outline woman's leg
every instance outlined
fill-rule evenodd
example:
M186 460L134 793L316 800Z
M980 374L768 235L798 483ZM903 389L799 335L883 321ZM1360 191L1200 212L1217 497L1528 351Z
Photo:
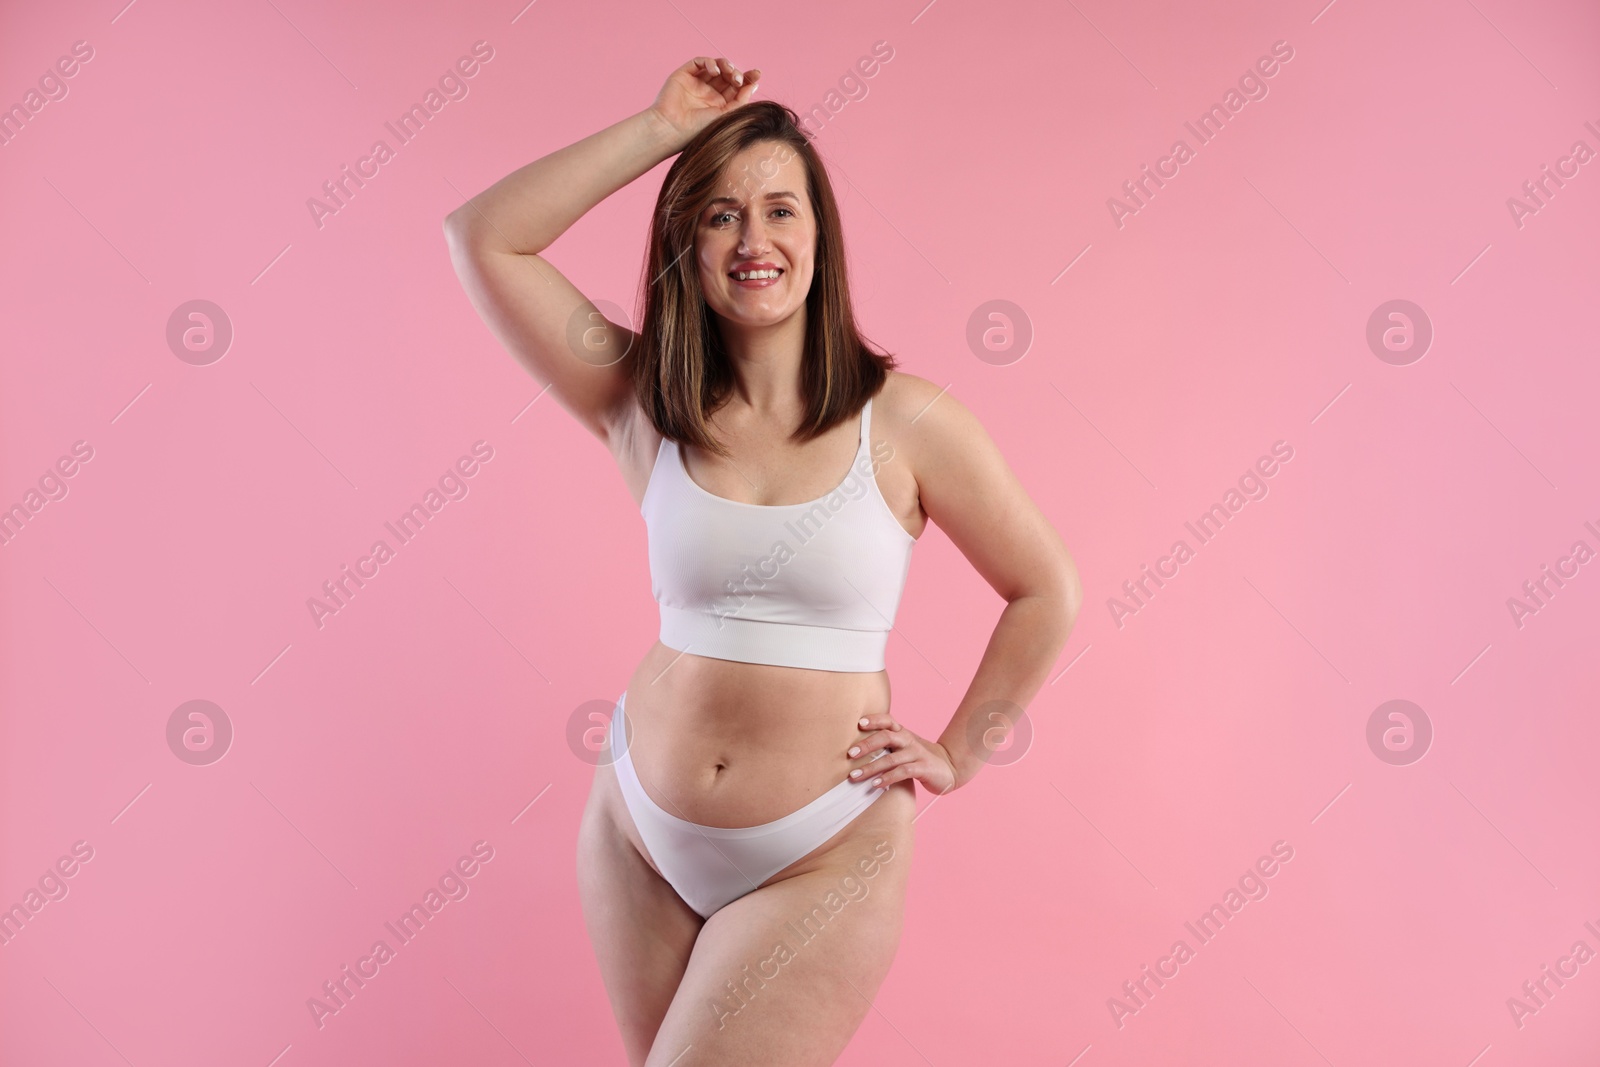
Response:
M578 833L577 874L583 915L631 1067L642 1067L681 978L703 921L653 869L628 836L621 819L628 819L613 767L604 762L597 767Z
M705 922L648 1057L645 1067L819 1067L833 1063L862 1022L898 948L912 849L912 819L915 813L914 783L897 784L829 842L756 889L720 909Z

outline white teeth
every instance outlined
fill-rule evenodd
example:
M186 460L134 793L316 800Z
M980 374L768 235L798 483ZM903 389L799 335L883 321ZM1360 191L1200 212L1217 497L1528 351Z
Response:
M746 280L773 278L777 278L782 271L774 269L772 270L740 271L734 272L735 276L738 280Z

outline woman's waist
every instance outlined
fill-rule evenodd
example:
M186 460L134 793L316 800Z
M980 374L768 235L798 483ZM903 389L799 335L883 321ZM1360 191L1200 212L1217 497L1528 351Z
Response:
M630 695L638 691L638 699L671 708L684 717L723 720L730 728L783 729L814 716L842 717L846 721L889 709L891 691L887 671L832 671L729 660L678 651L657 641L638 665L626 687Z
M627 689L624 707L628 725L628 752L647 792L662 808L682 818L712 826L751 826L781 818L843 781L854 761L846 750L865 736L857 722L862 716L889 709L889 683L885 673L823 672L710 659L680 653L658 644L639 666Z

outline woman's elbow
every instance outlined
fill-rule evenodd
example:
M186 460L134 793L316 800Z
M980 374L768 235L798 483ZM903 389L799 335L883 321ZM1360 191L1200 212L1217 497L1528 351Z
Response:
M1082 583L1075 563L1070 554L1063 547L1058 565L1052 569L1047 595L1061 604L1065 627L1069 632L1074 625L1081 609L1083 597Z

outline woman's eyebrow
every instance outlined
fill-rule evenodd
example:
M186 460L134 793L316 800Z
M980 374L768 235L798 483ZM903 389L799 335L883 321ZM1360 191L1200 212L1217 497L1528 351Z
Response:
M787 191L773 191L765 194L764 199L769 200L781 198L788 198L798 203L799 199L795 193ZM725 196L715 198L708 203L708 207L720 204L738 204L743 203L739 199Z

